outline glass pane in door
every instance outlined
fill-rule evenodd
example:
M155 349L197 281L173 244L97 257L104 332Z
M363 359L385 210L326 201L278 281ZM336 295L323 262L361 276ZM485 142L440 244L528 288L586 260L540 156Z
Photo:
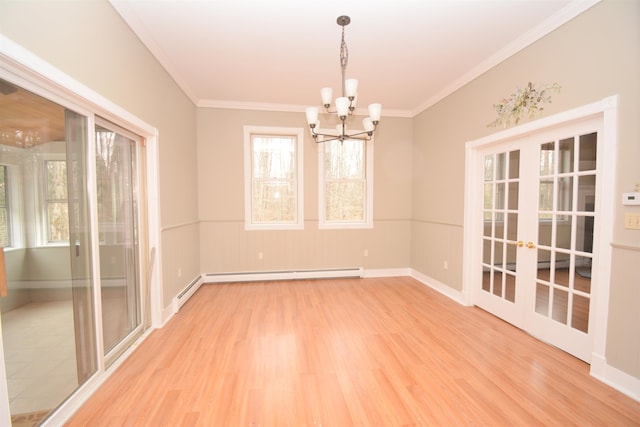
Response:
M485 155L484 161L484 193L483 216L484 222L483 241L482 290L508 302L515 303L516 293L517 230L518 224L519 171L520 150Z
M138 248L135 168L136 160L136 141L122 134L116 127L105 125L96 127L96 162L100 259L101 294L103 325L103 337L105 353L109 353L141 324L138 270Z
M92 281L90 232L87 204L86 171L87 118L26 90L2 80L10 92L1 96L2 118L0 126L0 238L6 264L7 294L0 299L2 333L11 418L15 421L30 416L40 422L95 372L97 366Z
M596 132L540 145L540 164L538 184L539 197L538 212L538 251L536 283L536 312L556 322L588 334L591 288L591 272L593 240L593 224L595 207L596 157Z

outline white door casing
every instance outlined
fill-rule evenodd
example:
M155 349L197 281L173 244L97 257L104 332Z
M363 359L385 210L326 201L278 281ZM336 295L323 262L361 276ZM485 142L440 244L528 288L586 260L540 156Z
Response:
M537 204L537 160L541 142L559 128L578 126L591 119L598 123L598 142L597 147L598 173L595 196L598 201L594 214L596 221L594 230L592 279L593 293L591 297L588 344L583 343L577 356L601 367L604 362L609 294L611 247L613 228L614 196L611 190L614 186L614 175L616 144L617 97L609 97L601 101L504 131L467 143L466 152L465 212L463 293L467 303L483 306L491 311L492 305L486 306L487 295L482 295L481 275L483 250L481 237L484 227L483 214L483 192L478 190L482 184L484 155L488 153L523 149L523 156L535 156L536 161L524 163L522 180L535 179L534 183L520 182L520 192L527 188L536 193L528 198ZM516 294L520 307L529 307L529 315L513 304L498 304L495 314L548 342L546 335L553 324L541 319L534 311L534 290ZM518 258L529 258L529 262L518 266L518 275L535 276L537 234L537 206L529 206L518 213L523 215L518 224L518 240L522 240L523 247L518 248ZM536 221L536 229L526 229L522 225ZM571 337L563 337L560 333L560 340L572 341ZM530 241L533 248L525 247Z

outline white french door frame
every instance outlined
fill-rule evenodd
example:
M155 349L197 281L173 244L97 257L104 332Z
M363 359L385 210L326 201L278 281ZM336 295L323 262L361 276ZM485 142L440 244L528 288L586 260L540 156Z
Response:
M482 240L477 237L482 235L483 222L481 214L483 200L481 192L475 191L479 184L477 180L482 171L478 170L480 164L478 160L481 150L528 137L542 131L589 118L601 119L603 132L598 141L596 158L600 159L598 170L598 179L596 183L596 196L599 201L595 212L599 225L594 232L594 264L592 269L593 281L598 286L592 296L593 344L591 355L591 376L605 377L603 372L606 368L605 351L606 347L611 265L615 195L611 189L615 188L615 160L617 149L617 96L611 96L596 102L512 128L466 143L465 170L465 198L463 260L463 301L469 305L474 305L477 297L475 293L480 287L478 281L482 279L478 273L482 260Z
M96 341L98 360L96 373L77 389L72 396L60 405L42 425L60 425L69 418L107 378L151 331L162 326L162 271L161 258L156 254L161 253L161 224L160 219L158 130L65 74L6 37L0 34L0 77L9 81L87 117L88 139L88 184L91 189L95 184L95 144L94 140L95 116L99 116L144 138L146 155L147 215L146 231L147 231L149 254L145 257L149 264L141 267L147 270L151 324L148 330L114 363L107 368L105 364L105 357L102 346L102 319L99 301L99 262L96 239L92 239L92 259L95 312ZM11 425L11 419L4 356L3 342L0 334L0 425ZM97 236L98 227L95 206L90 203L92 236ZM95 199L95 194L90 194L91 199Z

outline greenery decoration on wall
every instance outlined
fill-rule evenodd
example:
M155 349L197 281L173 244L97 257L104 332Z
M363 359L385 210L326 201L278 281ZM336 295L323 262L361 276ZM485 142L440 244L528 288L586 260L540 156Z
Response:
M503 98L500 103L492 105L498 114L498 118L494 121L488 124L488 127L510 127L512 120L516 126L525 112L530 119L543 110L542 104L550 103L552 93L560 91L561 87L558 83L548 84L538 90L533 83L529 82L524 89L519 88L508 98Z

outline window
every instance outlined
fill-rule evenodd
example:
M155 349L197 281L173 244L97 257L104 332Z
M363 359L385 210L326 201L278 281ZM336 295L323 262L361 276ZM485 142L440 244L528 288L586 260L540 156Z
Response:
M373 228L373 196L373 143L355 139L342 141L335 140L322 143L320 148L319 163L320 178L319 183L319 228Z
M0 169L0 247L6 247L11 246L12 241L10 209L9 202L9 190L7 166L1 164Z
M46 243L69 242L69 222L67 192L67 164L66 160L44 160L44 196Z
M245 176L245 229L303 229L302 164L302 149L303 133L301 128L272 128L244 126Z

